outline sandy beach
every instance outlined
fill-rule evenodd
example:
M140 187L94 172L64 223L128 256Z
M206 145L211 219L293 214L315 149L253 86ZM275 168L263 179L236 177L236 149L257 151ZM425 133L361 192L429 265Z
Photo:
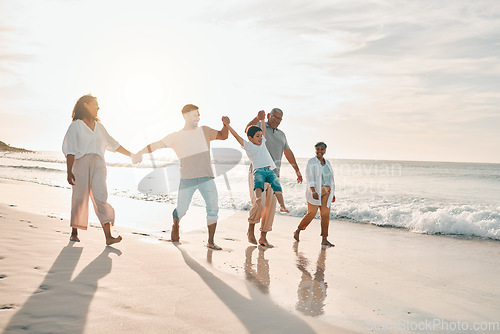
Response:
M269 240L277 247L268 249L252 246L246 240L246 211L221 211L216 241L224 251L207 250L203 208L193 207L182 221L181 244L168 243L172 205L111 196L109 201L115 207L117 218L114 230L123 236L123 241L113 247L105 247L103 234L95 216L89 229L80 233L81 243L69 242L69 225L70 189L0 179L0 330L7 333L27 332L33 333L279 333L404 332L438 332L465 324L469 328L458 332L495 332L494 327L479 331L474 326L500 322L500 291L497 280L500 275L500 249L495 241L414 234L402 229L383 228L334 220L330 232L334 248L322 249L319 244L319 221L315 220L301 235L301 243L294 242L292 234L299 221L296 217L277 215L273 232L269 234Z

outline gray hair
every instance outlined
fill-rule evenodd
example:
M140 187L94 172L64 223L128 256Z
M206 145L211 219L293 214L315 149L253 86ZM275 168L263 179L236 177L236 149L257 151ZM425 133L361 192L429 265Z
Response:
M281 109L277 108L273 108L270 113L272 114L279 113L283 116L283 111Z

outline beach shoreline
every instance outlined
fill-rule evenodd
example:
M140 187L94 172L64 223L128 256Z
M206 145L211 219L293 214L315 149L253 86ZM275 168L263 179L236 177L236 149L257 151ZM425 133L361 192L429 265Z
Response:
M414 332L410 325L438 319L449 322L499 322L500 293L496 288L495 278L500 274L498 242L416 234L402 229L381 229L375 226L332 220L329 236L336 247L323 250L320 245L319 221L314 220L306 231L301 233L301 243L295 243L291 236L300 219L278 214L269 239L277 248L267 250L249 245L246 239L246 211L222 210L215 241L225 249L219 252L207 250L203 208L192 207L181 223L181 245L168 242L172 205L110 196L110 202L118 213L115 229L125 240L113 247L105 247L102 231L96 220L91 218L91 228L80 233L81 243L70 243L68 216L71 190L62 188L48 187L32 183L0 179L0 240L2 245L0 291L2 298L0 314L0 331L15 332L24 326L27 332L49 331L54 332L267 332L374 332L400 324L408 327L388 332ZM147 221L153 221L148 229L138 228Z

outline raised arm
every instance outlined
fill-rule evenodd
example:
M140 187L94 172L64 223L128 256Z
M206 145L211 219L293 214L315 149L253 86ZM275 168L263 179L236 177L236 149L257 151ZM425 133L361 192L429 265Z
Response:
M265 119L265 111L261 110L262 111L259 111L257 116L248 123L245 129L245 130L249 128L248 127L255 125L262 119Z
M219 140L226 140L228 138L229 134L228 128L227 128L225 123L224 122L224 118L226 117L225 115L222 119L223 124L223 128L219 131L218 131L216 139Z
M265 137L266 133L265 113L265 111L264 110L259 111L257 118L258 117L260 121L260 129L261 127L263 137Z
M224 125L235 138L242 147L244 146L244 142L242 137L240 137L236 131L230 126L230 119L227 117L223 117L223 121Z

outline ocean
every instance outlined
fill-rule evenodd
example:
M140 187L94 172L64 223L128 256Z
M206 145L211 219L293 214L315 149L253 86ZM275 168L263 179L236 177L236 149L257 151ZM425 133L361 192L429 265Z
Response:
M331 219L343 218L357 224L371 224L383 227L402 228L415 233L439 235L447 235L500 240L500 164L358 160L332 159L327 156L334 169L336 188L336 202L332 205ZM176 203L179 178L179 164L170 153L144 156L145 160L139 165L133 166L127 157L107 152L106 159L108 170L108 189L110 194L145 201ZM26 153L0 152L0 178L32 182L51 187L70 188L66 180L66 167L64 155L59 152L44 152ZM250 210L248 183L249 161L238 150L213 148L213 156L220 207L225 209ZM292 216L301 217L306 213L305 184L297 184L294 171L288 163L282 162L281 180L286 204ZM196 192L191 205L205 206L201 196ZM299 158L298 163L304 176L308 158Z

